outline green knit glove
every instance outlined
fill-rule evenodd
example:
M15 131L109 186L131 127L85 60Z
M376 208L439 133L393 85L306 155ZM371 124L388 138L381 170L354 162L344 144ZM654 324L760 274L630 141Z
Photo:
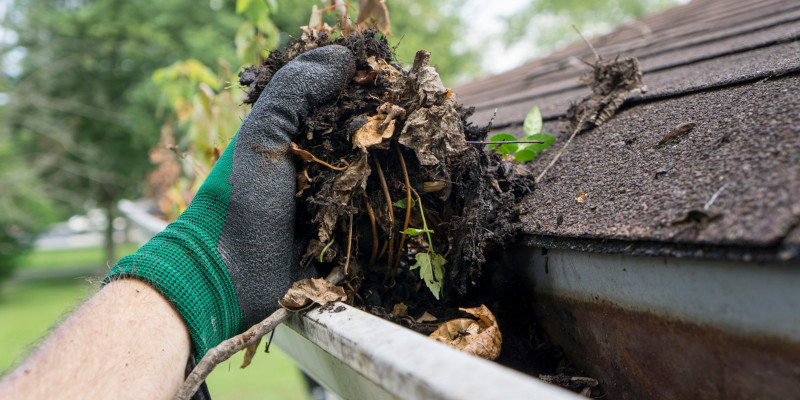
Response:
M300 55L275 74L189 206L180 217L133 254L123 258L113 268L103 282L124 278L140 279L155 287L174 305L188 327L198 359L218 343L243 331L277 309L277 302L301 272L293 249L296 179L295 167L289 150L291 141L310 109L334 98L344 87L354 72L354 59L349 50L340 46L326 46Z

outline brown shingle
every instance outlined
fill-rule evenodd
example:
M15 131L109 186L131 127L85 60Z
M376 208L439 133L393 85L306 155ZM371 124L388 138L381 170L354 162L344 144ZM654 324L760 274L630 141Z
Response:
M638 56L649 92L631 96L608 124L579 135L526 201L524 219L533 240L559 242L568 247L580 242L580 247L602 242L608 251L651 252L631 247L631 243L647 244L648 249L660 247L677 254L702 254L720 256L758 254L758 258L797 258L800 254L800 56L800 3L784 1L701 0L646 18L593 41L602 55ZM495 129L520 134L522 121L529 108L538 104L546 119L545 132L560 133L558 141L533 162L535 172L543 169L566 140L563 118L568 107L590 93L576 82L579 75L589 69L576 58L591 59L591 52L579 43L549 57L456 90L460 102L477 106L475 122L486 123L496 107ZM683 137L661 146L656 146L677 124L693 121L697 126ZM575 200L579 190L589 196L584 204ZM583 238L567 244L564 238Z

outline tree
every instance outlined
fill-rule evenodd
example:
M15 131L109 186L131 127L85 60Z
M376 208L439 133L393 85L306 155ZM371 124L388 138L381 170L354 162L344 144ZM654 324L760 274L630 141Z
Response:
M18 39L3 55L13 51L24 53L20 73L5 77L9 83L9 96L2 128L14 149L27 157L19 162L39 177L46 193L66 211L80 210L88 198L106 208L109 222L107 232L108 260L114 262L111 224L115 203L121 196L137 192L149 167L148 150L157 139L160 125L154 117L159 94L149 77L158 66L192 56L210 63L219 57L234 59L231 40L240 22L232 6L216 9L190 1L137 1L93 0L69 2L50 0L15 1L7 14L5 26L16 32Z
M604 33L621 24L643 16L643 15L660 11L676 4L677 0L531 0L521 10L506 18L508 26L504 38L507 46L519 43L528 43L531 48L536 47L540 49L550 50L557 46L574 42L575 36L571 27L574 23L587 37Z

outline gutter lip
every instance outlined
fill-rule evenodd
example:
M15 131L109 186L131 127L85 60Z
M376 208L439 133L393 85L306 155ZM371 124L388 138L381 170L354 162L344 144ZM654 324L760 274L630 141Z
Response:
M762 245L752 244L706 244L674 242L651 240L632 240L608 238L575 237L529 234L525 234L519 242L519 247L533 247L547 249L569 250L590 253L619 254L634 256L646 256L722 260L752 262L775 262L795 265L800 259L800 244L794 243L787 243L783 238L779 243Z
M293 316L282 325L307 339L313 345L317 346L365 379L386 391L391 397L403 399L422 398L428 399L501 398L505 400L534 398L552 400L565 400L583 398L577 394L498 364L470 355L428 338L418 333L342 303L337 303L332 307L321 308ZM285 335L275 335L275 341L281 349L290 356L301 369L321 368L319 360L309 359L303 360L295 354L297 349L286 346ZM336 384L319 382L330 389L335 389Z

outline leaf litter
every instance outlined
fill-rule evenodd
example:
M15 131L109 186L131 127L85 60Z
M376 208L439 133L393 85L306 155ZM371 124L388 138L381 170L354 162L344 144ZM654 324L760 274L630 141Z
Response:
M481 146L491 126L475 126L467 121L474 109L462 106L430 64L430 53L420 50L410 68L398 65L386 39L369 30L332 39L329 29L309 27L283 51L273 51L262 64L245 68L240 74L240 84L247 89L246 104L253 104L276 71L296 56L311 49L334 44L345 46L356 55L356 75L335 101L317 108L304 120L294 146L298 175L296 231L307 244L300 263L307 268L313 265L322 275L336 266L344 266L348 272L343 283L350 303L374 314L424 333L462 349L536 375L546 374L578 375L565 364L559 349L541 343L535 332L529 302L519 300L522 278L506 251L522 232L519 202L534 189L534 176L528 165ZM629 91L643 87L637 61L625 60L596 64L592 75L583 77L595 93L571 110L574 131L580 131L608 120ZM501 353L501 327L517 355ZM313 301L300 300L290 308L305 308ZM458 308L465 304L480 304L474 308ZM483 304L487 303L497 312L498 318ZM369 18L381 18L379 10ZM550 140L544 136L526 140Z

